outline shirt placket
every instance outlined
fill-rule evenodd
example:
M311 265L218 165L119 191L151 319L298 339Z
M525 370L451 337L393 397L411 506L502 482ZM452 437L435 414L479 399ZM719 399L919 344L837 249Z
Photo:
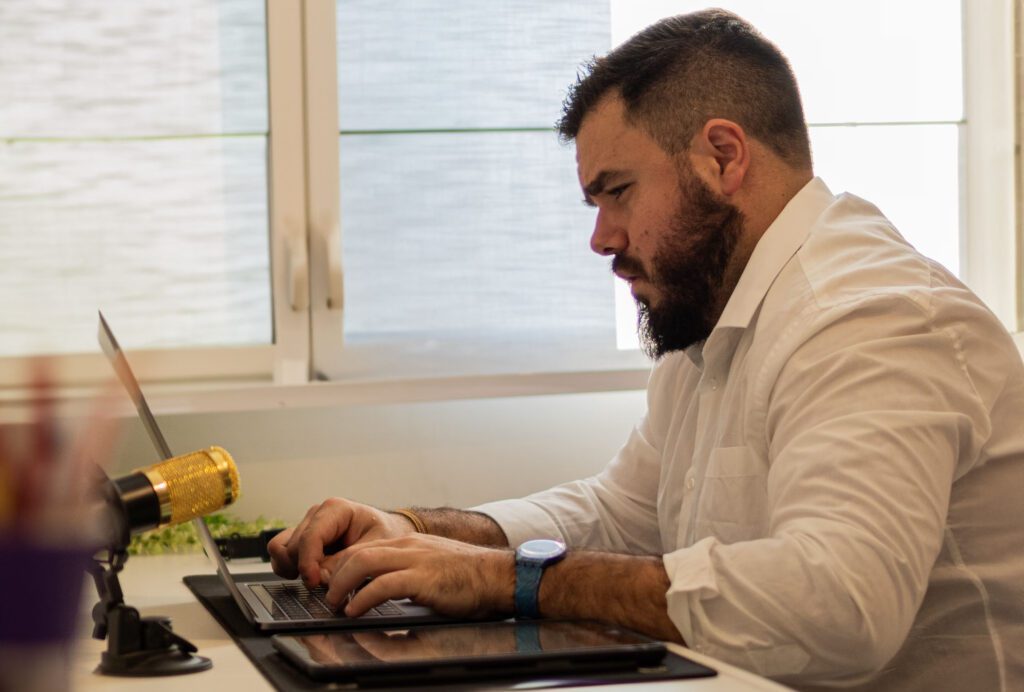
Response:
M709 339L704 351L702 375L697 387L697 394L699 403L691 463L683 481L683 497L681 517L686 519L680 524L677 545L683 547L692 545L695 541L697 526L697 512L708 460L720 436L719 432L722 420L721 402L724 379L721 363L721 341Z

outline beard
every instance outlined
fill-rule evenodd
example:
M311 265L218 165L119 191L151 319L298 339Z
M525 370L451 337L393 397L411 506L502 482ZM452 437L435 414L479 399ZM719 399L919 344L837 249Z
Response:
M656 306L641 298L636 298L639 313L638 326L642 351L654 360L670 352L685 349L707 338L720 317L726 300L725 273L744 226L744 216L738 208L718 198L688 165L680 170L680 203L670 225L661 232L662 239L654 254L649 278L638 259L619 254L612 261L612 270L646 278L661 296Z

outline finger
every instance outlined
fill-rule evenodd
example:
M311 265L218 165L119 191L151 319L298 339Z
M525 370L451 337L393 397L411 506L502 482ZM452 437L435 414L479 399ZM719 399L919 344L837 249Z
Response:
M326 571L328 575L332 575L348 560L362 550L374 547L384 547L403 548L408 547L407 543L398 539L384 538L382 539L366 540L358 542L327 555L320 561L321 573Z
M299 538L307 527L312 516L319 508L321 504L315 504L310 507L300 521L294 528L285 546L287 549L288 557L291 562L297 569L298 557L298 548Z
M309 586L315 587L321 583L321 563L325 557L324 548L342 537L347 530L352 512L346 503L326 501L313 514L303 532L298 538L298 567L300 575Z
M334 608L338 608L352 592L366 587L364 583L368 577L379 578L381 575L408 567L413 558L408 552L385 545L364 545L352 546L336 556L342 560L331 577L329 588L325 598Z
M345 549L326 555L320 563L320 571L322 583L329 584L334 574L355 552L369 547L392 544L391 538L378 540L355 544Z
M364 614L373 607L392 599L409 597L409 570L400 570L388 572L377 577L368 583L353 596L344 609L344 614L349 617L358 617Z
M328 575L328 579L333 576L333 575L344 561L344 551L341 551L327 556L320 562L321 570L321 576L325 573Z
M298 576L297 570L289 557L287 549L287 545L294 531L294 528L288 528L275 536L269 541L267 546L272 568L275 573L292 580Z
M321 505L316 503L310 507L300 522L294 528L290 534L285 545L285 553L286 567L288 572L292 574L292 578L299 576L299 570L298 566L299 558L299 545L301 537L305 531L312 517Z

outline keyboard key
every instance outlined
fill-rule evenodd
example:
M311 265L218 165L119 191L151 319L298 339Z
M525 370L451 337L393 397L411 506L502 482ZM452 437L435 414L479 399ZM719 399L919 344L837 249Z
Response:
M332 610L326 600L327 588L321 585L310 590L300 582L293 583L264 585L265 590L272 597L275 607L272 614L275 619L283 620L326 619L345 616ZM387 601L368 611L364 617L398 616L404 611L393 602Z

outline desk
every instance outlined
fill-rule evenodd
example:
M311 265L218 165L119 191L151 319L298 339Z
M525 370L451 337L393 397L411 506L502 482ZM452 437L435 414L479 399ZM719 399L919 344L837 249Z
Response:
M127 604L137 608L144 615L163 615L172 618L174 630L197 646L200 654L213 660L213 669L201 673L160 678L117 678L98 675L93 672L107 643L89 639L91 623L84 609L80 641L72 655L72 689L78 691L100 690L107 691L180 692L184 690L216 690L220 692L254 692L273 691L272 687L234 643L230 636L195 598L182 581L184 575L214 573L213 568L203 554L130 558L120 577ZM615 690L654 692L672 690L683 692L784 692L787 688L675 645L669 645L677 652L718 670L719 676L711 678L615 686ZM232 563L233 570L248 572L269 570L269 565L256 561L237 561ZM92 584L86 587L86 600L88 609L97 599ZM609 686L570 689L594 691L613 688Z

